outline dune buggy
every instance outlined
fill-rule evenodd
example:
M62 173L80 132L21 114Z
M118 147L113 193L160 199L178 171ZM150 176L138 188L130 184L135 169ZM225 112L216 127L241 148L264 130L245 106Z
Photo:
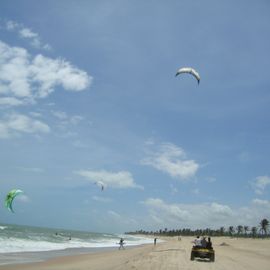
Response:
M215 254L214 249L210 248L212 249L207 248L199 247L194 246L191 251L191 255L190 260L192 260L192 261L196 258L208 259L212 262L216 261L215 260Z

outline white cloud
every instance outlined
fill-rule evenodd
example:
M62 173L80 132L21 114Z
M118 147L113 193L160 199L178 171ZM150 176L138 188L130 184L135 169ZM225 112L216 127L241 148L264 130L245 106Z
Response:
M163 200L156 198L149 198L143 203L147 206L155 213L155 217L159 212L161 215L162 216L167 216L165 217L169 220L167 221L172 221L176 220L178 221L182 221L186 220L189 216L189 212L175 204L166 204Z
M252 186L255 192L255 193L260 195L263 194L264 191L269 184L270 186L270 177L268 176L259 176L257 177L256 177L255 181L251 182L251 186Z
M270 201L267 200L255 199L252 201L254 205L256 205L266 207L270 209Z
M38 36L38 34L33 32L28 28L23 28L19 31L19 35L20 33L21 37L26 38L37 38Z
M49 133L50 129L48 125L38 120L36 120L25 115L13 113L2 119L0 119L0 138L8 138L15 134L24 133L33 133L31 134L40 133Z
M164 143L157 147L159 148L155 151L152 151L148 156L142 160L142 164L151 166L158 170L159 170L168 174L172 177L176 178L180 180L186 180L194 176L199 168L199 166L197 162L193 160L187 159L185 151L181 148L173 144L169 143Z
M82 116L78 115L69 116L66 112L60 111L52 111L51 113L58 119L62 121L61 123L64 125L73 124L71 125L76 125L84 119Z
M131 173L127 171L113 172L103 171L105 170L99 171L81 170L74 172L77 174L88 179L90 182L94 183L97 181L101 181L108 187L116 188L120 189L129 188L138 188L142 189L144 188L136 184Z
M116 225L124 228L121 230L125 230L126 227L134 226L134 225L138 226L138 225L137 221L132 218L122 215L112 210L108 210L107 213L108 216L107 221L109 217L110 223L112 225Z
M93 196L92 199L96 201L104 203L109 203L113 201L109 198L97 196Z
M2 102L9 103L9 105L19 105L19 101L24 104L35 102L37 99L46 97L51 93L55 91L59 86L68 91L81 91L86 89L90 86L92 79L86 72L73 66L68 62L62 59L54 59L46 57L40 54L34 57L31 56L24 48L16 47L12 47L5 43L0 41L0 98L6 98Z
M46 57L42 55L38 55L33 59L30 71L32 72L33 78L34 81L40 84L39 94L41 97L45 96L53 90L52 88L57 85L61 85L65 90L72 91L78 91L85 90L89 86L91 79L86 72L74 67L68 62L62 59L53 59Z
M199 228L218 228L221 226L229 227L230 226L236 226L240 224L252 226L257 225L263 217L269 218L270 201L254 199L249 206L237 208L231 208L230 206L221 204L215 202L209 203L192 204L168 203L164 202L162 199L156 198L149 198L141 203L143 203L148 211L150 220L145 220L146 223L151 224L151 228L155 227L158 228L162 227L177 228L183 228L185 227L194 229Z
M84 119L85 118L79 115L70 115L67 113L63 111L56 111L54 110L50 112L55 118L55 127L57 128L59 132L58 132L57 136L64 138L73 138L73 140L72 144L74 147L83 148L88 148L88 145L80 140L76 138L78 133L77 132L77 128L74 129L74 127L77 127ZM72 130L73 127L73 131Z
M18 106L23 104L23 101L13 97L2 97L4 98L0 98L0 107L1 105L12 106Z
M121 215L115 212L116 211L109 210L108 212L109 216L110 216L118 220L121 219Z
M214 202L210 204L210 208L213 214L224 217L232 216L233 212L229 206L225 205L222 205Z
M84 119L83 117L78 115L73 115L75 116L71 116L69 120L72 125L76 125Z
M149 198L144 203L147 207L150 213L155 217L155 220L158 215L160 221L164 222L164 224L170 224L173 226L180 226L180 223L183 227L188 226L200 227L208 226L212 223L214 224L217 220L221 222L225 222L227 218L233 216L233 213L229 206L223 205L216 203L207 203L195 205L183 204L169 204L160 199Z
M61 120L66 120L68 118L67 113L66 113L62 111L52 111L52 114L57 118Z
M18 23L10 20L6 22L5 29L9 31L16 32L19 36L21 38L29 40L31 45L36 48L38 49L51 50L51 46L42 42L40 37L38 33L33 32L31 29L26 27L22 24Z
M19 24L13 21L7 21L6 24L6 29L10 31L14 30L19 27Z

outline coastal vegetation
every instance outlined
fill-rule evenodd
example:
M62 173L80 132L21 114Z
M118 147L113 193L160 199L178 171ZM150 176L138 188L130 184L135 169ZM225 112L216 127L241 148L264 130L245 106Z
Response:
M258 226L253 226L251 227L246 225L230 226L227 229L223 226L217 229L212 229L208 228L204 229L197 229L193 230L189 228L177 229L170 229L166 228L155 231L138 230L134 232L129 232L125 233L134 235L138 234L143 235L149 235L172 236L194 236L198 235L219 236L239 237L254 238L270 238L269 229L269 221L265 218L259 222Z

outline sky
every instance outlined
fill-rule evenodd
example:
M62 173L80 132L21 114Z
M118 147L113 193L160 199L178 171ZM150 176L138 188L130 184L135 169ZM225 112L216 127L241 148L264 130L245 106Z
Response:
M123 232L143 229L150 230L188 228L216 228L242 225L257 226L263 218L270 219L270 120L270 78L269 74L270 28L270 1L216 0L196 1L172 0L168 1L80 0L39 1L29 0L18 1L2 0L0 4L0 198L0 222L26 225L85 230L99 232ZM4 206L4 199L7 193L15 187L25 192L14 200L14 213L9 212ZM175 75L178 69L184 67L192 67L201 75L200 85L191 74Z

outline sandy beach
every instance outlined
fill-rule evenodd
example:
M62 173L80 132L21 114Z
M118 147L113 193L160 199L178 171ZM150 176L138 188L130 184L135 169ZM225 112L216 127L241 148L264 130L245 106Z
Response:
M142 270L159 269L191 269L242 270L256 269L265 270L270 269L270 240L254 239L244 239L217 237L212 239L214 248L216 253L216 262L209 262L206 260L197 259L194 261L190 261L191 241L194 239L190 237L182 237L181 242L176 238L169 238L164 242L160 243L158 242L156 246L152 245L145 245L132 248L128 248L125 250L102 251L104 252L72 256L60 257L37 263L9 265L4 265L0 267L1 270L22 270L26 269L33 270L37 269L42 270L76 270L84 270L89 269L94 270L117 269L121 270L136 269Z

